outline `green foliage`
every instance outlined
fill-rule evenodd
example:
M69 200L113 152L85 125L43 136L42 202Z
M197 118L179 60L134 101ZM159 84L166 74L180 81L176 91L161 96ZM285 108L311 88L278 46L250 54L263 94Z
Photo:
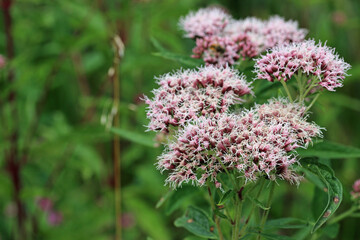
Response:
M341 183L334 175L334 171L329 167L313 159L304 159L303 167L310 171L317 176L323 181L326 186L326 190L328 197L326 206L319 217L317 219L312 229L312 233L318 229L331 217L338 208L343 198L343 188Z
M215 231L210 229L214 229L214 224L212 221L206 214L203 210L200 209L192 206L190 206L182 217L178 218L175 222L175 226L179 227L183 227L185 228L192 233L200 237L211 239L215 239L217 238L213 231Z

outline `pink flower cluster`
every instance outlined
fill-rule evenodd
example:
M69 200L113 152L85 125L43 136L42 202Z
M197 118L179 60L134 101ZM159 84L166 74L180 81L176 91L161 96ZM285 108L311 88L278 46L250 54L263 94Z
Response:
M145 97L146 103L148 106L147 117L150 119L149 130L168 132L170 126L177 126L185 124L187 121L195 119L201 116L209 115L210 116L218 112L222 113L227 112L230 106L243 101L240 97L247 94L252 94L250 84L246 82L245 77L239 74L236 70L229 68L217 68L213 66L201 67L197 70L181 70L171 74L167 74L158 78L158 83L160 88L153 90L154 98L152 99Z
M330 91L334 91L335 88L342 86L342 82L346 75L346 72L351 66L347 63L336 54L334 49L320 43L316 44L314 40L308 40L303 42L290 44L276 47L268 51L267 54L256 60L255 69L258 79L265 79L272 82L275 80L281 80L288 81L295 74L301 73L306 75L307 77L316 79L318 84Z
M196 12L192 12L185 17L180 19L180 26L186 33L185 37L196 38L196 46L193 50L193 58L203 58L207 65L213 64L219 66L233 65L239 60L243 60L246 58L251 58L258 55L266 49L274 46L280 44L303 41L307 32L305 29L299 29L296 21L286 21L282 18L278 16L272 16L268 21L263 21L253 17L240 20L234 20L227 14L223 10L215 8L204 8Z
M199 10L195 12L191 12L186 16L181 18L179 23L180 27L186 32L186 37L191 38L203 37L211 35L215 35L221 33L232 17L226 13L222 9L213 7L208 8L199 9Z
M306 148L313 137L321 136L321 130L316 124L306 122L305 107L282 99L272 99L267 104L256 105L254 109L245 111L238 115L225 113L221 114L217 113L212 117L201 117L193 121L180 130L175 141L168 144L165 152L159 157L158 168L162 171L170 171L166 183L174 188L189 182L201 186L207 181L214 182L217 187L222 187L217 178L217 174L226 170L237 172L244 176L247 181L253 181L262 176L267 176L270 180L285 179L293 183L298 183L300 177L292 171L291 166L298 162L293 150L299 147Z
M353 199L360 199L360 179L359 179L355 181L353 185L353 191L351 193Z
M193 50L192 58L203 58L207 65L225 66L230 65L235 65L236 61L240 59L245 60L246 57L254 57L258 55L256 47L250 39L245 33L239 33L238 35L230 36L220 36L214 35L196 39L196 46Z

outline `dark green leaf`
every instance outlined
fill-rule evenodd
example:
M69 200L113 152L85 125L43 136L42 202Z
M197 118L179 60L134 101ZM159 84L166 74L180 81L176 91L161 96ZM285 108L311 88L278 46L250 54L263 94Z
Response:
M297 151L301 157L316 157L333 159L342 158L355 158L360 157L360 149L355 147L349 146L344 145L328 141L323 141L323 142L315 144L307 149L301 149L297 150Z
M214 212L214 214L224 219L228 219L228 217L218 209L217 208Z
M267 221L265 225L265 230L272 229L291 229L304 228L310 225L310 223L304 220L295 218L279 218L281 219L276 219Z
M336 224L326 225L323 230L324 234L325 235L332 239L336 238L339 232L340 225L338 224L340 223L334 223Z
M267 207L261 202L257 199L256 199L253 197L249 195L247 195L247 198L254 204L264 210L269 210L270 208L271 207Z
M341 182L334 176L333 170L329 167L325 165L320 163L315 159L303 159L303 167L315 174L323 181L327 188L328 200L327 204L321 215L320 215L315 223L313 228L312 233L318 229L332 216L339 206L342 200L343 195L343 191Z
M223 195L222 196L218 204L216 205L223 205L230 199L234 196L235 192L231 189L229 190Z
M217 238L213 231L210 229L213 229L214 225L208 216L201 209L191 206L190 206L182 217L178 218L175 222L175 226L179 227L183 227L185 228L192 233L200 237L215 239Z
M169 197L165 210L166 214L169 215L180 207L185 202L197 193L198 190L194 187L190 186L182 186L184 187L178 189L172 192L174 193Z

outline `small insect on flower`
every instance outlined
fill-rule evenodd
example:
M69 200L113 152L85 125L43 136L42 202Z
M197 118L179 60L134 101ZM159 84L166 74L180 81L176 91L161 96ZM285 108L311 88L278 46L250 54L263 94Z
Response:
M222 9L214 7L210 7L201 9L195 12L191 12L186 16L181 18L179 24L180 28L186 32L185 36L189 38L202 38L206 36L215 35L223 31L223 30L230 20L231 16L226 13Z
M254 67L258 79L264 79L272 82L275 80L282 80L286 82L299 73L311 80L314 85L324 88L330 91L335 91L335 88L343 86L342 85L343 80L347 75L346 71L350 69L350 65L337 55L334 49L320 43L316 44L314 40L309 40L299 43L293 43L272 48L264 55L257 59Z
M157 89L153 90L154 98L152 99L145 97L146 104L148 104L147 117L150 119L149 130L168 132L170 126L182 126L187 122L201 116L212 115L219 112L227 112L230 106L234 104L243 102L241 96L252 93L250 85L245 79L244 75L240 75L236 70L229 68L216 68L213 66L201 67L197 70L180 70L174 73L169 73L158 78L158 84L161 86Z

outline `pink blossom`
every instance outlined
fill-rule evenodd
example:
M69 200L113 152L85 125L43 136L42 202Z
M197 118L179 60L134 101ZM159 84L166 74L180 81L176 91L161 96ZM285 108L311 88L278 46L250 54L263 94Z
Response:
M351 194L354 200L355 199L359 199L360 197L360 179L359 179L355 181L353 185L353 192L352 190Z
M262 32L265 37L265 48L271 48L277 46L275 45L280 45L295 42L303 42L308 31L306 29L302 29L298 27L298 22L291 20L286 21L285 19L279 16L272 16L266 23L264 28Z
M313 40L308 40L300 43L293 43L276 47L268 51L267 53L256 60L255 69L258 79L265 79L269 81L280 80L288 81L294 74L298 74L299 72L307 77L316 79L318 85L323 87L330 91L335 91L335 87L341 87L347 71L350 67L350 65L337 55L334 49L320 43L316 44Z
M298 183L300 177L296 175L292 169L292 165L298 162L294 150L299 147L307 148L313 137L321 137L321 130L316 124L306 122L305 107L299 104L291 103L284 99L274 99L265 104L256 106L252 109L239 114L217 113L210 117L200 117L187 124L184 128L179 130L175 140L167 145L166 150L159 158L158 167L161 171L169 171L169 176L165 182L174 188L188 182L201 186L207 181L217 182L217 174L224 171L224 166L230 171L234 171L242 176L248 181L252 181L261 176L267 176L270 180L285 179L291 182Z
M225 66L230 65L234 65L239 59L244 60L247 58L251 58L258 55L256 47L250 39L245 33L239 33L238 35L228 36L222 36L224 37L214 35L196 39L196 46L193 50L194 55L193 53L192 57L197 58L203 58L207 65Z
M0 69L4 67L6 64L6 60L4 56L0 54Z
M181 18L179 24L181 28L186 32L185 36L190 38L203 37L217 34L221 32L225 27L231 18L231 16L224 12L221 8L210 7L201 9L195 12L191 12L186 16Z
M49 198L45 197L42 197L38 198L36 202L37 202L38 207L43 211L48 212L52 210L53 208L53 201Z
M61 212L55 211L50 211L48 215L47 220L49 224L49 225L54 226L60 225L63 221L63 216Z
M227 112L230 106L234 104L244 102L240 97L246 94L252 94L250 84L246 82L245 77L239 74L236 70L229 68L216 68L212 66L201 67L197 70L181 70L174 73L167 74L158 78L158 83L160 88L153 90L154 98L152 99L145 97L146 103L148 104L147 117L150 119L149 130L168 132L170 126L176 126L183 125L187 122L198 117L208 115L212 115L218 112Z

